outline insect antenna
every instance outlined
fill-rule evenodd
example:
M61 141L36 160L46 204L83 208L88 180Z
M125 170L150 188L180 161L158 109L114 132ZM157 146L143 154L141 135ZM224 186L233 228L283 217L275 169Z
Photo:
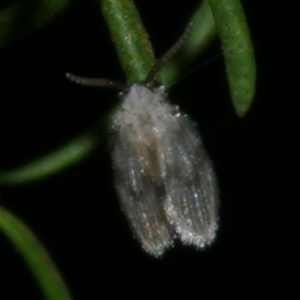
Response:
M87 78L78 76L68 73L66 73L66 77L71 81L77 84L86 86L103 87L113 88L119 90L125 90L127 87L128 86L120 82L107 79L99 78Z
M145 83L149 83L154 81L155 77L156 77L163 66L181 47L185 42L189 36L190 32L191 32L193 23L191 22L190 22L183 33L179 38L175 44L158 60L157 60L155 64L149 73L145 81Z

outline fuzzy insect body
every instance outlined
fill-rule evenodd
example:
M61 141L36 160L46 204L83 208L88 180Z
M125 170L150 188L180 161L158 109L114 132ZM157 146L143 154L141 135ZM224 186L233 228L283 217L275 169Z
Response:
M157 257L163 254L166 248L172 246L174 237L177 236L183 243L201 248L211 243L214 238L217 227L217 212L218 206L216 180L212 165L203 146L193 123L185 116L179 112L177 107L169 104L163 97L163 89L159 88L153 91L141 84L134 84L124 96L121 110L117 112L113 119L113 127L116 132L113 142L114 146L112 154L115 173L116 185L122 208L145 251Z
M146 252L156 257L161 256L173 243L177 237L184 244L202 248L214 241L218 224L218 208L219 204L216 177L210 160L204 148L199 134L193 122L186 116L181 114L177 106L172 105L165 100L163 85L154 90L147 87L147 83L152 82L165 61L177 51L187 37L191 27L191 24L177 42L155 65L144 82L134 84L128 87L120 83L104 79L92 79L79 77L71 74L66 74L67 78L76 83L89 86L112 87L122 90L121 96L122 100L121 109L115 113L112 119L112 127L114 131L113 140L112 160L115 174L115 183L121 206L135 235Z

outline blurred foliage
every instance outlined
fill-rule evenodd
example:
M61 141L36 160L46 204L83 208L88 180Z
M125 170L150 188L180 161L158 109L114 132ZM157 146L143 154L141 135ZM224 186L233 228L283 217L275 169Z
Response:
M163 84L168 84L176 79L182 73L182 66L189 64L204 51L217 34L221 40L233 105L238 116L243 117L250 108L254 97L256 74L255 60L247 22L240 1L236 0L221 1L217 0L208 0L202 2L194 16L192 33L184 46L166 65L161 72ZM132 0L97 0L105 20L107 24L121 64L126 75L128 84L145 79L155 62L152 46L139 14ZM63 282L45 250L25 225L6 210L0 207L0 227L19 250L38 281L46 299L69 299L68 293ZM0 47L8 46L25 38L47 25L64 12L70 4L71 0L28 0L26 1L9 1L1 3L0 12ZM77 163L86 157L94 150L103 135L93 128L65 144L55 151L17 169L0 172L0 185L17 185L36 181L45 178ZM106 116L100 122L106 121Z

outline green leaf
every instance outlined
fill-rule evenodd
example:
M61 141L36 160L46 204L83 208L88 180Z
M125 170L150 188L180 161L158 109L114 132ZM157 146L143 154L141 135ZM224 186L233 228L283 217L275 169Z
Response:
M49 0L45 1L39 0L28 0L24 1L19 1L2 10L0 13L0 48L11 44L12 43L20 40L35 32L51 22L54 18L63 13L69 5L71 1L69 0Z
M11 185L16 185L25 184L46 178L76 164L86 158L96 147L104 132L102 134L97 130L90 130L70 141L57 150L52 152L25 165L12 170L0 172L0 184ZM103 129L103 126L99 127ZM106 119L106 116L103 121Z
M111 37L116 49L121 64L126 75L127 81L130 84L139 81L144 80L147 76L151 68L154 64L154 57L153 50L146 31L143 25L138 12L132 0L98 0L101 6L102 12L110 31Z
M233 105L238 116L243 117L250 108L254 98L256 81L256 67L253 48L246 18L243 11L240 1L236 0L228 0L224 1L216 0L208 0L215 20L218 33L222 43L231 95Z
M21 254L28 265L40 287L45 298L51 300L57 299L64 300L71 299L71 296L54 263L47 252L27 226L9 212L4 208L0 206L0 228L6 235Z
M182 47L165 65L162 70L162 75L163 83L167 86L174 83L184 72L189 64L190 64L205 51L211 42L214 38L216 34L214 18L213 18L210 7L207 1L203 1L194 15L192 19L193 25L191 33L187 40Z

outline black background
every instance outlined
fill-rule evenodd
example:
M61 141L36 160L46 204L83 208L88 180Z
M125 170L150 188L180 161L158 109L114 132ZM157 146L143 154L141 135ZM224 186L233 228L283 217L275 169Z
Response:
M129 227L120 209L114 189L110 157L106 138L88 159L66 171L41 182L17 187L1 186L1 204L14 213L30 227L48 250L61 272L75 299L95 299L99 297L122 295L142 296L150 291L155 293L198 290L199 294L218 294L223 291L209 288L204 282L209 280L213 285L217 277L228 279L253 274L265 274L276 261L272 250L274 229L280 234L281 226L273 224L269 217L272 213L271 207L275 202L268 191L276 189L271 183L270 168L273 164L270 154L274 149L270 133L274 130L272 125L275 118L270 109L271 100L267 94L266 85L267 79L265 58L268 52L266 22L266 10L259 1L243 1L253 40L258 70L257 91L253 107L244 119L236 117L231 105L222 56L176 84L170 93L170 99L176 103L196 121L207 149L214 163L219 182L221 202L220 217L220 229L215 243L203 252L178 244L159 261L147 255L133 238ZM124 81L124 77L102 16L91 1L77 1L67 12L45 28L25 39L0 51L2 98L0 105L1 144L0 169L16 167L54 149L86 129L117 103L116 91L103 89L89 89L72 84L65 79L64 74L70 72L84 76L96 76ZM198 1L140 1L135 1L150 36L158 58L175 42L198 5ZM7 299L41 299L39 291L24 262L10 242L1 233L0 246L1 273L5 274L1 285L2 295L8 294ZM216 40L204 56L196 64L201 65L209 58L221 52L220 44ZM291 260L282 260L287 275L297 273Z

